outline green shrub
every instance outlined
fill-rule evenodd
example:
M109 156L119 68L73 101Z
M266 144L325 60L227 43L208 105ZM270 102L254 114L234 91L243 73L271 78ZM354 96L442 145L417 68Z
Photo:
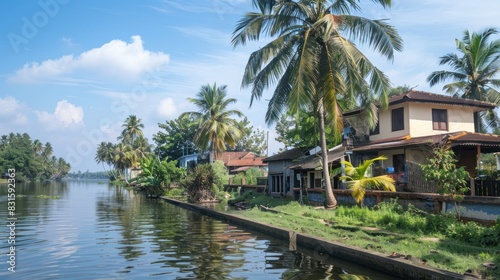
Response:
M196 202L210 200L215 200L218 190L216 183L216 175L211 164L202 164L196 166L193 171L188 174L184 181L181 182L181 187L185 188L189 196L189 202Z
M219 190L222 190L224 185L229 183L229 175L228 171L223 162L224 161L216 160L212 165L213 171L215 175L215 179L214 181L217 186Z

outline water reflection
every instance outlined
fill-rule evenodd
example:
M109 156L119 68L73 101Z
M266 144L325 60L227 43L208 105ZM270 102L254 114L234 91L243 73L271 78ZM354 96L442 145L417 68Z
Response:
M19 214L18 249L19 264L15 279L133 279L155 277L163 279L395 279L371 270L324 256L318 256L307 250L290 251L287 243L265 236L165 203L161 200L149 199L121 187L105 184L76 181L25 185L19 189L26 195L16 200L16 210ZM6 202L6 188L0 186L0 201ZM57 195L61 199L37 198L38 194ZM2 263L6 264L6 244L2 243ZM5 269L0 270L0 279L10 276ZM6 207L0 207L0 217L6 217ZM0 231L0 239L7 240L6 231ZM344 278L350 276L363 276L371 278Z

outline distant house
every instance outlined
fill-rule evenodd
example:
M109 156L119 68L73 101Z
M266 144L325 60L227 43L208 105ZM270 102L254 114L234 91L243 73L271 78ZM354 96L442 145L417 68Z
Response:
M299 192L300 188L316 193L321 193L324 187L323 169L321 159L321 152L319 148L309 150L304 148L294 148L264 159L269 164L268 185L268 191L270 195L275 196L293 195ZM341 145L332 148L328 152L329 168L339 168L341 160L345 155L345 148ZM312 197L308 196L309 200Z
M234 174L239 172L243 172L251 168L258 168L263 169L267 168L267 163L263 163L264 157L257 157L254 153L246 151L239 152L224 152L217 156L216 156L215 160L221 160L224 164L228 170L230 174Z
M457 98L414 90L390 97L388 109L379 111L378 125L370 131L361 109L351 111L344 114L344 118L351 128L346 143L347 147L352 153L352 160L354 164L358 164L364 159L384 155L389 158L382 163L381 167L390 172L397 174L396 179L400 181L407 180L407 165L423 163L431 156L431 148L440 143L449 144L457 156L460 166L465 166L467 170L472 176L476 176L478 164L482 153L489 153L500 152L500 139L498 135L476 133L477 112L496 108L496 104L467 99Z
M198 156L200 156L196 153L192 154L184 155L183 156L177 159L179 168L180 167L182 167L186 168L196 166L198 162Z
M274 196L282 196L292 191L294 187L299 187L300 183L294 175L293 170L287 168L310 155L309 154L309 150L304 148L292 148L292 149L282 152L264 159L264 162L268 164L268 194Z

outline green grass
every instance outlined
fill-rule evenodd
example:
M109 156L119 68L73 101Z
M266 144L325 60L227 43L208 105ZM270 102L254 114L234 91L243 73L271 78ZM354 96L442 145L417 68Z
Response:
M232 213L265 223L275 225L302 233L307 234L389 255L396 253L413 262L451 271L462 274L469 270L477 274L483 275L484 279L500 279L500 272L496 269L486 269L482 264L490 261L500 266L500 225L488 228L472 223L459 223L453 217L447 216L428 214L410 206L406 212L396 201L381 204L376 208L340 206L335 210L328 210L300 204L289 199L273 198L266 195L249 196L245 201L255 207L246 211L233 211ZM280 212L266 212L260 210L259 204Z

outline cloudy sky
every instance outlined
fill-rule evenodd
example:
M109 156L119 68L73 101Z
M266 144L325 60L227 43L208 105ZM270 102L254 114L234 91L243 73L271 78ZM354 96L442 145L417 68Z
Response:
M34 139L52 143L55 154L70 162L74 171L102 170L94 161L96 146L102 141L116 141L122 123L128 115L135 114L144 121L146 137L150 138L159 131L158 124L178 117L180 113L196 109L185 98L194 96L202 85L215 83L228 86L229 95L238 100L234 108L243 111L255 127L270 131L270 155L282 147L274 141L274 126L269 127L263 122L267 96L249 108L249 90L240 88L243 70L250 53L266 42L253 42L244 47L233 48L230 42L231 34L237 22L244 13L253 10L249 0L196 0L190 1L168 0L126 1L110 0L106 1L48 0L12 1L0 1L1 26L0 53L0 135L27 132ZM433 70L444 69L438 65L438 58L446 53L455 52L455 38L461 38L464 30L481 31L488 27L497 27L500 1L490 0L466 1L462 0L422 1L408 1L396 0L392 9L384 10L365 0L363 16L373 19L385 18L397 28L404 40L404 51L395 55L395 60L389 62L375 55L370 55L372 61L388 75L395 86L408 85L420 90L442 93L441 86L429 87L425 80Z

